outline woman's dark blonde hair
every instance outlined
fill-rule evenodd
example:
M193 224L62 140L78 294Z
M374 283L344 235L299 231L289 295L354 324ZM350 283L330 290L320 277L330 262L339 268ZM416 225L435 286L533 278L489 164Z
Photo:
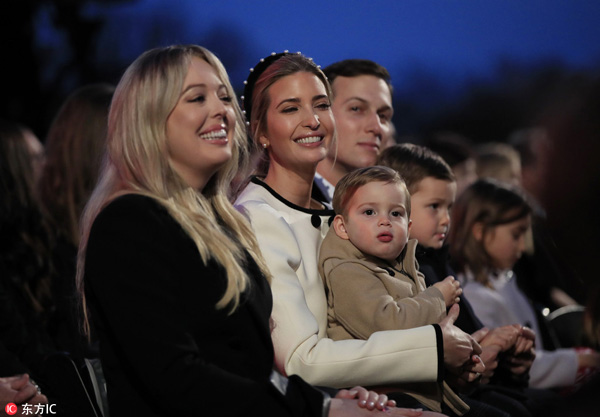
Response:
M248 250L257 262L263 273L271 279L250 225L244 217L236 211L228 198L228 190L237 170L247 159L246 133L241 110L236 100L232 101L236 119L231 159L211 178L201 192L190 187L177 173L171 164L166 145L166 121L178 102L192 58L202 59L212 66L231 97L236 97L222 63L207 49L194 45L177 45L147 51L134 61L126 71L115 91L109 115L107 143L107 151L99 181L84 212L78 258L77 283L87 321L84 288L84 264L88 238L93 221L102 209L119 195L134 193L151 197L163 205L195 243L204 262L214 258L225 269L227 277L227 289L216 308L229 308L231 312L238 306L242 292L247 288L250 282L246 271L244 249Z
M526 196L519 188L491 179L480 179L468 187L455 202L452 213L452 220L453 226L450 230L448 238L450 254L453 266L457 272L465 273L468 269L473 275L476 281L489 287L489 274L492 268L492 260L484 248L483 239L478 240L474 237L473 230L475 224L479 223L483 225L482 234L483 238L497 226L510 223L528 216L532 212Z

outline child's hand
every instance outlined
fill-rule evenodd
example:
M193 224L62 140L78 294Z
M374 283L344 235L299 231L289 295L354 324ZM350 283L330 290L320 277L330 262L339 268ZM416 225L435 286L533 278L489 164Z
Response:
M448 276L442 281L433 285L437 288L442 292L446 305L446 307L449 307L456 303L460 302L460 296L462 293L462 289L460 286L460 282L452 276Z
M379 394L374 391L370 391L360 386L356 386L350 390L342 389L337 393L336 398L354 399L358 399L358 406L370 410L377 408L379 410L384 410L388 407L395 407L397 403L393 400L389 400L386 394Z

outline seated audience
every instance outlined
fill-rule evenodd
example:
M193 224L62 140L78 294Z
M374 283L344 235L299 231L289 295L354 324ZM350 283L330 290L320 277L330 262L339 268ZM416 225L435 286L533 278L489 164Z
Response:
M271 276L249 224L233 207L225 194L240 164L246 157L246 136L241 112L223 65L211 52L197 45L164 47L145 52L129 66L116 89L109 116L106 163L83 215L77 279L87 324L95 326L100 342L100 353L106 381L111 416L201 416L210 415L311 416L422 415L422 411L391 408L386 395L380 396L363 388L337 392L335 399L293 375L288 379L274 371L270 321L272 301L269 283Z
M272 318L274 323L272 334L277 369L287 375L297 374L313 384L337 387L350 387L354 385L394 385L404 383L420 383L434 385L442 378L445 366L470 382L484 369L480 364L473 364L470 358L481 350L475 339L453 326L454 314L436 324L412 329L376 332L366 340L335 341L327 337L327 300L317 264L320 245L329 228L329 219L334 213L327 206L311 197L316 168L332 151L330 147L335 145L335 124L331 109L331 91L324 73L310 60L298 54L282 53L265 57L251 72L244 89L244 106L252 137L263 156L257 176L253 176L236 200L236 205L250 220L268 268L272 276L273 306Z
M425 147L406 143L395 146L382 152L378 163L394 168L404 179L411 194L411 215L412 225L409 236L418 240L416 259L428 285L433 285L455 274L449 262L446 238L451 225L451 214L455 199L456 182L450 166L436 153ZM559 399L551 392L526 388L528 379L528 371L535 356L533 345L535 336L531 330L518 324L486 329L475 314L467 297L463 294L459 302L460 314L456 322L461 329L469 333L486 332L480 343L483 350L481 356L486 366L481 385L477 387L469 394L469 398L491 404L506 411L515 416L540 415Z

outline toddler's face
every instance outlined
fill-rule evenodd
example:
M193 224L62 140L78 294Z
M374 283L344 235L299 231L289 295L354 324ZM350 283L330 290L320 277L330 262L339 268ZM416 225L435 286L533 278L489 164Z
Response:
M411 218L413 225L410 233L410 237L418 240L421 245L426 247L438 249L442 247L450 226L450 211L456 196L456 183L451 181L443 180L432 177L426 177L419 182L417 189L411 196Z
M364 253L390 261L395 260L401 253L407 243L410 226L410 222L408 218L406 195L403 188L399 184L379 182L371 182L359 188L354 194L348 203L346 216L337 215L334 221L334 227L336 232L341 238L349 240Z
M492 260L494 267L502 270L511 269L522 254L525 249L525 236L531 222L530 215L512 222L496 226L491 229L483 238L484 248Z

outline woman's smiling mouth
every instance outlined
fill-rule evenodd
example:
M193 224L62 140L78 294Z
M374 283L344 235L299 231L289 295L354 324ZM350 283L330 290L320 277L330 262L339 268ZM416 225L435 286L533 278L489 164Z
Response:
M200 135L200 139L211 141L209 140L223 140L223 139L227 140L227 130L223 128L218 130L208 132Z
M300 139L295 139L294 142L301 144L308 144L320 142L323 140L323 136L307 136L309 137L298 138Z

